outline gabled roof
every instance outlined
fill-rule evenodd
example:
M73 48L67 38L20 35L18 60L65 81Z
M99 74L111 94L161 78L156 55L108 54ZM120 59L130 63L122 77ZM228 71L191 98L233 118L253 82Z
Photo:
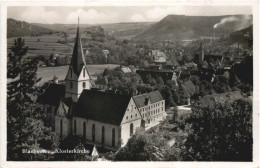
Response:
M148 98L152 104L153 103L158 102L163 100L163 98L160 93L159 91L154 91L152 92L139 95L133 96L133 99L136 104L137 108L143 107L147 105L146 101L147 101Z
M78 100L76 107L76 109L73 109L74 113L74 116L79 117L90 119L97 121L114 125L120 125L127 108L128 105L131 98L131 96L127 95L123 95L112 93L98 91L90 90L83 90L83 91Z
M59 84L50 84L48 88L46 89L44 93L37 98L37 103L46 104L54 106L58 106L60 102L61 99L65 97L65 85Z
M77 33L74 46L71 62L72 67L74 71L77 75L78 77L80 73L82 68L85 65L86 66L84 54L82 47L80 35L79 25L78 23L77 32Z

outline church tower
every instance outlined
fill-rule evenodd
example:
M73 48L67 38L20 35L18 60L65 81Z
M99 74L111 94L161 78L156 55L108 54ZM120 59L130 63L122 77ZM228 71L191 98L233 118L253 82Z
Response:
M86 68L86 66L84 54L82 47L80 35L79 24L79 18L78 21L77 33L73 50L73 52L70 66L65 79L65 97L71 97L74 102L77 102L78 99L84 88L85 89L90 89L91 87L90 76Z

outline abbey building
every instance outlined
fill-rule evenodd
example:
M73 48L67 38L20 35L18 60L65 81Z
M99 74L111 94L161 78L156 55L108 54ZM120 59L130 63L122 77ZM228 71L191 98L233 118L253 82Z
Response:
M165 103L162 97L158 91L153 92L149 94L145 94L138 96L125 95L102 91L92 89L93 83L87 69L84 54L82 47L80 35L79 25L78 25L76 38L71 61L65 80L65 84L60 84L56 82L50 84L43 94L38 97L37 102L42 104L47 114L47 119L46 124L52 127L55 132L63 139L70 135L77 135L85 139L86 143L93 144L110 149L117 149L125 145L130 137L134 134L138 127L147 127L154 123L161 120L165 117Z

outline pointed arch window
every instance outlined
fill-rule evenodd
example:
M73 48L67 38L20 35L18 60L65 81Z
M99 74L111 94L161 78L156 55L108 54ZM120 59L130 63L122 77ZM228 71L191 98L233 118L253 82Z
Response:
M95 124L93 124L92 127L92 141L95 141Z
M62 139L63 133L63 122L61 118L60 123L60 136Z
M133 123L131 123L130 126L130 136L134 135L133 134L133 128L134 130L133 126L134 128Z
M105 142L105 129L103 125L102 128L102 142L100 143L104 144Z
M86 122L84 120L83 125L83 138L86 139Z
M113 127L112 132L112 145L114 148L115 144L115 129Z
M76 120L74 120L74 133L76 133Z
M85 77L85 68L83 68L83 77Z

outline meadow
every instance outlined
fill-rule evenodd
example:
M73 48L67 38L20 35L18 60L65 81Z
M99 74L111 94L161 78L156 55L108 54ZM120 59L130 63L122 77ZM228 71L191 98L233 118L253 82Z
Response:
M43 68L39 67L37 72L37 76L38 78L42 78L40 82L39 81L38 85L44 84L43 83L53 79L53 75L54 76L58 77L59 80L64 80L66 76L69 67L67 64L67 66L49 67L45 67ZM93 64L91 65L87 65L87 69L90 75L97 75L102 74L105 68L110 69L110 70L114 69L120 65L114 64Z
M52 54L57 54L62 55L67 54L72 52L71 48L67 45L58 43L59 40L64 40L64 39L61 35L55 34L51 34L53 35L34 36L26 36L22 37L25 41L25 45L29 47L28 54L31 55L36 56L38 55L49 56ZM14 42L15 38L8 38L7 40L8 54L10 51L10 49Z

